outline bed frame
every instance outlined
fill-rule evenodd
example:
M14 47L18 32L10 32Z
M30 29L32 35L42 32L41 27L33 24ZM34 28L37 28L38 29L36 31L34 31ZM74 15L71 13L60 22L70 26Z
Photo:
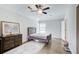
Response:
M30 34L36 33L36 28L34 27L28 27L27 31L28 29L27 33L28 31L28 41L31 41L32 40L44 43L47 43L48 45L49 41L50 39L51 41L51 34L49 34L45 40L37 37L31 37Z

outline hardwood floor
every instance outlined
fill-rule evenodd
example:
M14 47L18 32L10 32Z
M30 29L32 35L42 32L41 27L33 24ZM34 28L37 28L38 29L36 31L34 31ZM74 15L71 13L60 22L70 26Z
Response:
M20 46L6 52L3 54L70 54L70 52L66 52L63 47L63 40L62 40L58 38L54 38L48 42L50 43L46 45L44 44L46 43L41 43L33 41L30 41L25 43Z
M55 39L50 40L50 43L44 47L43 46L43 50L42 48L38 53L39 54L70 54L70 52L66 52L63 47L63 40L62 40L58 38L53 38Z

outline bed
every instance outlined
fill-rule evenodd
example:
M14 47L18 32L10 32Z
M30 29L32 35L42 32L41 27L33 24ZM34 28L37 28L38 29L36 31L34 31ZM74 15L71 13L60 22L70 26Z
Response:
M36 33L36 28L34 27L28 27L28 41L29 41L33 40L38 42L47 43L48 45L50 38L51 40L51 34L47 33Z

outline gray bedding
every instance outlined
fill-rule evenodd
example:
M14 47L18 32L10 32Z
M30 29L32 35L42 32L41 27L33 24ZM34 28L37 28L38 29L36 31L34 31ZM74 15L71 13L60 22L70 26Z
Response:
M47 39L47 36L50 34L44 33L33 33L35 34L30 34L31 37L35 37L43 39Z

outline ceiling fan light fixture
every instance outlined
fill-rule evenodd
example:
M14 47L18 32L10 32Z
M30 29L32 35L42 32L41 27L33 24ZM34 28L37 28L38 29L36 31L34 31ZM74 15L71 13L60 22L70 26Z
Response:
M42 14L43 10L42 12L42 9L38 9L37 13L40 14Z

